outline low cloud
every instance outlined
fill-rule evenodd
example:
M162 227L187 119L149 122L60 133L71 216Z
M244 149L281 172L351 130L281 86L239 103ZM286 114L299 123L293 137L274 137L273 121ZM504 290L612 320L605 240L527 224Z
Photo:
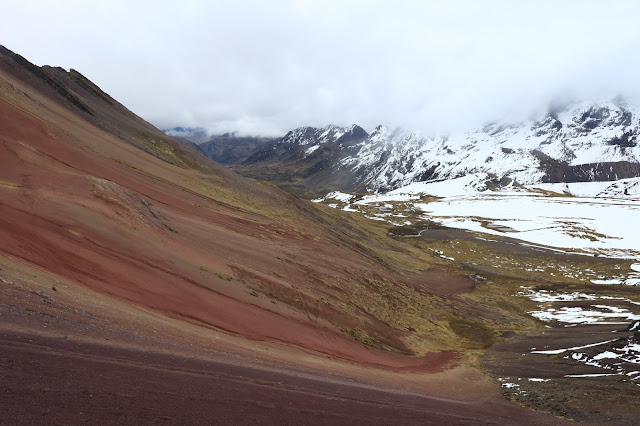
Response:
M640 2L551 1L517 2L505 1L400 2L374 1L309 2L293 1L181 2L8 2L4 16L11 16L0 29L2 44L36 63L75 68L142 117L163 128L179 126L205 127L216 133L235 131L246 134L279 135L297 126L358 123L368 129L378 124L399 125L432 133L477 127L484 121L505 116L523 116L545 107L560 95L582 98L622 95L632 99L640 98L640 55L636 55L640 40Z

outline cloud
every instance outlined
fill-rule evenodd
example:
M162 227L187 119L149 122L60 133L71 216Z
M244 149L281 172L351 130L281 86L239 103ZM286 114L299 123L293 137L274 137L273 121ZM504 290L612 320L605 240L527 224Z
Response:
M436 132L479 126L482 122L509 114L521 116L548 104L555 97L569 93L577 97L625 95L640 98L640 58L636 49L640 44L639 3L634 1L545 1L515 2L506 0L433 2L421 1L237 1L133 2L123 1L85 2L68 0L53 2L8 1L3 7L11 18L0 27L1 42L34 62L76 68L125 105L159 127L202 126L217 132L236 131L249 134L282 134L295 126L358 123L367 128L383 123Z

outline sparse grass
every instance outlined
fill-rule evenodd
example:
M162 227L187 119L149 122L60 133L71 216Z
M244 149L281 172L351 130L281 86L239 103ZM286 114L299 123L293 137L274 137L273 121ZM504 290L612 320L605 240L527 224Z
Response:
M385 345L381 342L370 336L369 336L367 332L361 329L352 329L340 328L341 332L350 336L354 340L359 342L366 346L389 351L390 349Z
M216 276L220 279L227 281L232 281L233 279L233 277L227 274L215 273Z
M496 339L496 333L487 326L479 322L454 316L454 317L449 318L448 323L452 330L459 336L465 339L469 344L468 349L486 349L495 343Z
M446 233L446 228L423 219L407 205L396 205L392 213L405 215L397 221L409 221L412 225L394 225L368 219L359 214L346 213L320 204L308 205L280 193L270 184L263 183L260 196L222 184L218 176L184 178L184 185L204 200L197 204L224 211L253 227L258 238L273 240L278 244L286 238L305 239L320 243L331 243L359 254L388 272L387 277L359 265L327 267L309 266L306 260L298 262L283 254L273 257L283 262L255 274L234 270L236 277L215 273L218 278L228 281L237 280L247 286L246 292L257 299L262 294L271 302L290 306L296 310L304 309L307 315L325 322L366 345L420 354L441 350L454 350L472 355L501 340L500 333L506 330L523 332L541 330L542 324L525 314L533 303L524 297L514 297L524 283L558 281L569 283L581 282L590 276L584 265L548 256L519 254L503 244L492 245L454 234L448 239L410 238L424 229ZM417 287L406 278L409 273L419 273L437 267L442 273L461 276L478 275L480 279L476 292L455 298L439 297ZM306 278L300 282L288 283L290 268L304 271ZM368 206L365 213L370 215L382 213L374 206ZM556 274L562 268L572 273ZM453 257L455 261L446 260L439 256Z
M10 188L16 189L20 188L20 185L10 182L0 180L0 186Z

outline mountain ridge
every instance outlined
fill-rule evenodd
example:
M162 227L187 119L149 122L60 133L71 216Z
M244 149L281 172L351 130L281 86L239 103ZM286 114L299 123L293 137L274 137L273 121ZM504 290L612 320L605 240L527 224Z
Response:
M304 127L294 129L281 138L268 141L243 158L224 159L208 153L213 158L251 177L273 181L300 193L330 190L373 192L391 190L411 183L444 178L454 178L473 173L490 173L500 179L505 177L516 180L520 184L571 182L609 181L640 176L640 149L637 144L640 133L640 108L627 105L617 99L593 102L577 102L554 107L536 117L518 122L500 121L487 123L476 131L455 133L444 136L424 136L419 132L412 132L381 125L369 133L355 124L347 128L331 125L322 128Z

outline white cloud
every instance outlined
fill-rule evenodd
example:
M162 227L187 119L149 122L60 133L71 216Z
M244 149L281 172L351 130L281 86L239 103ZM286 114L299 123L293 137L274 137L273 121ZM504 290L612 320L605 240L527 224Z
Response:
M50 1L3 1L7 18L0 29L1 43L34 62L75 68L144 118L161 127L181 125L209 127L217 131L280 134L296 126L358 123L369 129L379 123L399 124L429 132L478 126L481 122L508 114L525 114L548 103L552 97L567 93L581 97L622 93L635 98L640 94L640 55L636 54L640 41L640 3L633 1L463 1L441 2L413 1L272 1L206 2Z

